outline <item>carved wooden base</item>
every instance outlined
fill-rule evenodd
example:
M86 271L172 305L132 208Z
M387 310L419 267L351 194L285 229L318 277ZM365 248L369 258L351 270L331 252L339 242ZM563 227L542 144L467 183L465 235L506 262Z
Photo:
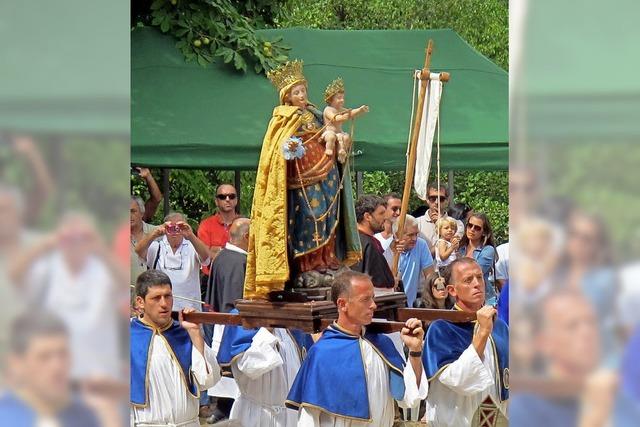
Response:
M243 327L250 328L265 326L265 323L272 327L295 328L311 333L320 332L322 319L333 319L337 318L337 311L335 305L330 301L314 301L302 303L292 302L275 302L252 300L236 300L236 306L243 320Z
M328 319L332 320L337 318L337 310L334 304L330 301L289 302L252 300L237 300L235 304L242 318L243 327L249 328L262 327L266 325L270 327L297 328L307 332L318 332L322 330L322 321ZM376 295L375 301L378 307L374 317L392 320L396 318L398 308L406 307L406 297L404 293L398 292L393 292ZM321 288L305 290L305 291L322 293Z
M292 290L295 293L299 293L305 295L309 301L330 301L330 295L331 287L319 287L317 288L296 288Z

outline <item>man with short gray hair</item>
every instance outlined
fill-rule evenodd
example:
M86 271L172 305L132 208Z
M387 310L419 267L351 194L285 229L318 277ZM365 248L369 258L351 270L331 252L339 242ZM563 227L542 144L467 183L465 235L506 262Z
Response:
M131 270L130 283L135 285L136 277L147 269L145 260L140 258L136 253L135 248L138 242L141 241L144 236L153 232L158 227L147 223L143 220L145 213L145 203L139 196L131 196L130 205L130 258Z
M427 396L428 384L422 365L423 330L421 322L415 318L407 319L399 337L410 352L406 359L398 350L390 338L383 334L368 331L366 327L371 323L377 306L374 300L374 287L369 275L352 271L347 271L337 275L332 286L332 299L338 309L338 319L324 331L321 337L310 349L293 383L285 403L287 407L298 410L298 426L328 427L343 426L365 426L390 427L394 424L395 412L394 399L401 407L408 408L414 407Z
M209 249L193 232L184 215L178 212L173 212L166 216L163 224L158 227L151 233L145 236L136 246L136 254L146 260L146 264L149 269L157 269L166 273L171 279L173 286L174 296L179 297L174 299L173 310L178 311L189 306L201 311L199 270L202 265L208 265L210 261Z
M449 294L457 300L454 309L476 314L477 321L456 323L440 319L432 322L427 331L423 356L423 363L431 384L426 404L426 422L433 427L455 427L464 426L499 427L508 425L507 414L509 391L509 327L500 319L495 317L497 311L491 305L485 305L485 288L483 272L477 262L471 258L457 258L443 270L443 275Z
M433 260L427 243L423 238L419 237L419 232L417 220L412 215L407 215L403 232L403 236L399 236L399 244L402 248L398 266L398 271L402 280L405 293L407 297L407 306L411 308L416 300L418 289L421 289L422 278L426 279L429 274L434 271ZM393 229L394 235L398 233L398 224L394 222Z

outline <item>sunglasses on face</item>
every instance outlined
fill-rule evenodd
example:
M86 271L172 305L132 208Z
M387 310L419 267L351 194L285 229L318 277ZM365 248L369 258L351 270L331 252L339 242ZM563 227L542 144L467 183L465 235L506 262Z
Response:
M469 229L473 229L474 231L478 231L478 232L482 231L483 227L475 224L469 223L468 222L466 226L468 230Z
M236 194L219 194L215 197L219 200L224 200L226 199L231 200L235 200L236 198Z
M402 209L399 207L392 207L391 210L393 212L398 212Z
M448 199L444 196L428 196L428 201L434 203L439 199L440 202L443 203Z

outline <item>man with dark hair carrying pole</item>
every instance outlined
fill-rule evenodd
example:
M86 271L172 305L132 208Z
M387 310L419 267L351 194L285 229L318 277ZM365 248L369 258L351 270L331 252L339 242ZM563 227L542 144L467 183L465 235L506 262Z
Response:
M130 328L131 374L131 411L132 425L138 427L165 426L199 427L198 411L200 391L210 388L220 379L219 367L211 350L205 344L199 325L182 319L184 315L196 311L192 308L184 308L179 315L179 321L175 321L170 317L173 301L171 279L160 270L148 270L139 276L136 283L136 303L143 313L141 317L132 319Z

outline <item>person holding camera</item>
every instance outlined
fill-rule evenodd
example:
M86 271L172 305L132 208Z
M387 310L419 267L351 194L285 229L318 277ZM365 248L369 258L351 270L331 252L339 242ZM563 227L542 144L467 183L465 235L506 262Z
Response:
M136 246L136 253L145 260L148 269L154 269L163 271L169 276L173 285L173 294L179 298L175 298L173 304L173 311L179 311L185 308L191 307L199 311L203 310L201 304L199 271L202 265L210 265L210 249L195 234L182 213L174 212L166 216L163 223L151 233L144 236Z

